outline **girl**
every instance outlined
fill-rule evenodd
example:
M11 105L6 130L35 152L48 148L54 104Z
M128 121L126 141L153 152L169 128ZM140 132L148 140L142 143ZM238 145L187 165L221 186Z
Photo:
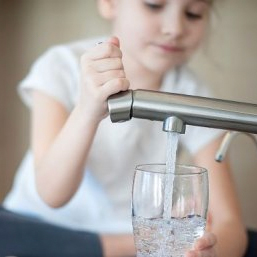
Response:
M166 134L162 132L160 123L148 121L135 120L122 124L112 124L108 116L107 107L107 98L113 94L130 89L148 89L195 95L208 95L207 91L187 68L186 64L203 40L207 28L212 4L212 0L99 0L98 4L101 15L112 22L113 28L112 33L117 36L107 39L101 38L53 47L36 62L28 76L20 84L19 91L25 102L32 108L32 119L31 149L28 153L18 173L12 190L5 201L5 207L16 212L33 214L49 222L70 228L91 231L100 235L104 256L135 256L132 233L130 211L131 186L133 171L136 164L151 162L165 162ZM217 164L213 161L215 152L221 141L222 132L217 130L191 127L181 139L181 145L191 153L196 165L203 166L209 170L210 184L210 201L207 234L197 242L194 247L186 256L242 257L246 246L246 236L240 213L239 206L231 176L228 163Z

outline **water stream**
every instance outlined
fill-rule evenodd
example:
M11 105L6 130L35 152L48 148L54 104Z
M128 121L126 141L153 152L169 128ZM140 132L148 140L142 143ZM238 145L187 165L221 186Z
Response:
M166 171L167 175L165 180L164 191L165 192L164 197L164 211L163 218L166 219L170 219L171 217L172 199L173 189L173 185L175 169L177 153L178 141L179 137L179 133L173 132L168 132L167 135L167 140L166 161Z

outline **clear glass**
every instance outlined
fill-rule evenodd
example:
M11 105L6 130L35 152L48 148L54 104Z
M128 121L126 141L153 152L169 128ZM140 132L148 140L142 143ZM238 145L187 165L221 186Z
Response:
M186 251L191 249L196 239L203 235L205 229L209 195L209 191L208 174L206 169L197 166L177 165L174 173L166 172L166 164L147 164L137 166L134 174L132 196L132 219L135 245L137 250L137 257L183 257Z

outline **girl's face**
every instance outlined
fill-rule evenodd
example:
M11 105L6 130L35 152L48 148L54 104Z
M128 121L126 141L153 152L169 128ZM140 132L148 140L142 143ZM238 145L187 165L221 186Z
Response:
M132 61L142 65L153 72L163 73L170 69L180 66L187 61L197 48L203 39L205 30L208 23L209 10L211 5L209 0L108 0L112 5L113 34L119 37L124 56L124 59Z

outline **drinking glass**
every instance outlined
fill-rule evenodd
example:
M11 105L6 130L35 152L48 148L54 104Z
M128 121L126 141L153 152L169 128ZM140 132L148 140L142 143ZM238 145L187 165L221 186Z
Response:
M132 193L132 220L135 244L137 251L137 257L183 257L186 252L191 249L195 240L203 235L205 229L209 195L209 187L207 170L201 167L184 165L175 165L175 172L169 172L165 164L147 164L145 165L138 165L135 170Z

